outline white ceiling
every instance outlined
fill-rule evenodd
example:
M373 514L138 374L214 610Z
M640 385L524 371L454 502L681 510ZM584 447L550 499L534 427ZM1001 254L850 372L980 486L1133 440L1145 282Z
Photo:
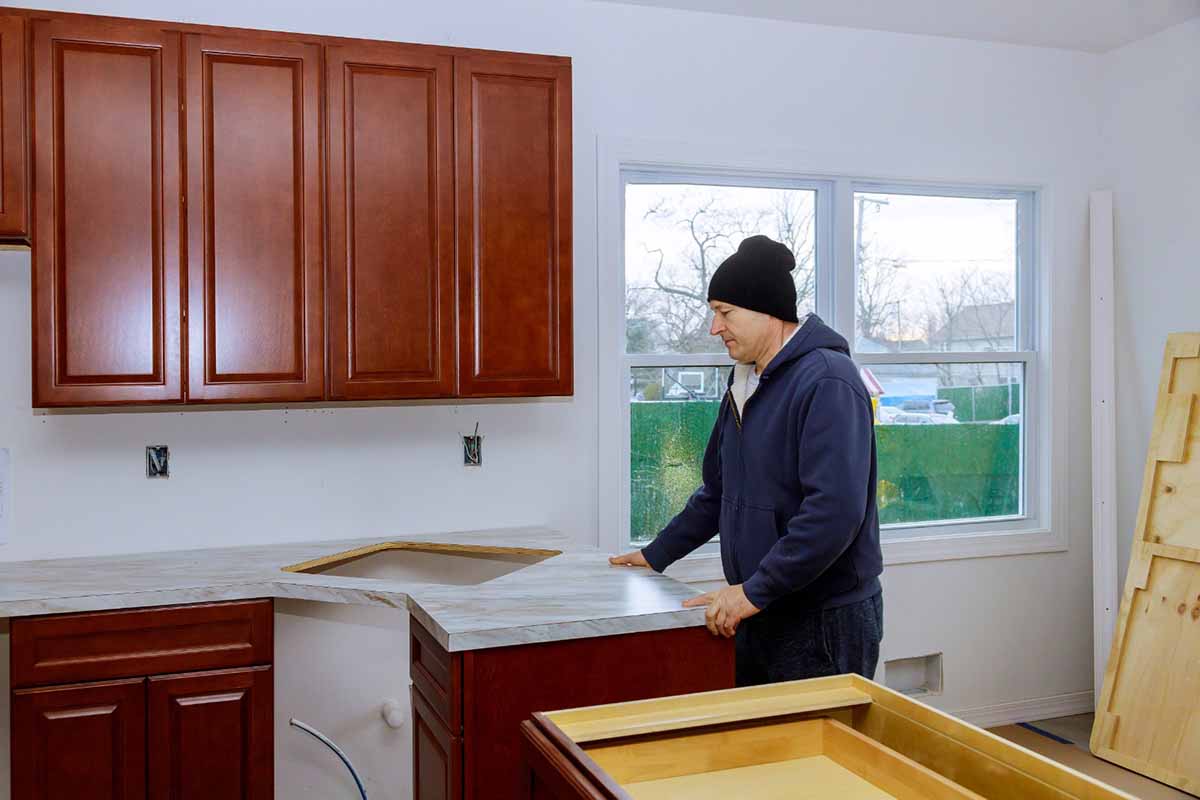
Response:
M647 6L655 6L846 27L1071 49L1098 53L1116 48L1200 15L1200 0L609 0Z

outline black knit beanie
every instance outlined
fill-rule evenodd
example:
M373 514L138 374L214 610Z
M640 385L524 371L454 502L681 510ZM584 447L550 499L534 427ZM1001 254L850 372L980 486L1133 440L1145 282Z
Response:
M716 300L770 315L786 322L798 323L796 308L797 299L795 287L791 274L796 262L793 254L787 246L762 235L755 235L743 240L735 253L724 260L712 276L708 289L708 302Z

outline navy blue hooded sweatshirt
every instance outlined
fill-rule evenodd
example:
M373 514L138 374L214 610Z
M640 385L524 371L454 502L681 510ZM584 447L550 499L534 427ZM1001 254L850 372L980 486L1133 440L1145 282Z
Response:
M730 584L742 584L748 600L761 610L773 605L833 609L879 593L882 564L876 496L876 457L873 408L845 339L811 314L760 375L760 383L739 414L731 388L725 394L704 456L703 482L681 511L642 552L652 568L659 572L719 534L724 575Z

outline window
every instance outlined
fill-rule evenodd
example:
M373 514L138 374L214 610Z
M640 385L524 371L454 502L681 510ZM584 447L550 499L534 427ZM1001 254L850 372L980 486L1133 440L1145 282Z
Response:
M880 518L891 534L902 535L904 526L1021 519L1030 498L1024 476L1026 369L1034 357L1028 323L1033 310L1019 301L1027 262L1031 260L1030 194L994 192L982 195L919 192L900 187L857 187L853 194L855 291L854 298L854 352L876 399Z
M679 511L700 482L703 456L732 364L711 327L705 289L714 270L744 237L760 232L788 244L797 257L796 282L799 316L813 311L846 336L874 401L879 470L878 498L885 541L961 538L980 534L1044 532L1036 476L1039 404L1034 277L1035 191L880 184L846 178L806 179L641 168L621 170L620 205L623 313L621 366L623 398L621 547L645 545Z
M818 217L816 185L795 182L719 183L709 179L649 174L627 175L624 185L625 342L624 371L628 381L627 427L628 436L629 539L635 546L650 541L679 510L699 484L703 454L723 396L731 363L719 338L708 334L713 318L706 299L708 281L719 264L746 237L761 232L789 245L796 257L795 278L798 312L803 315L817 308Z

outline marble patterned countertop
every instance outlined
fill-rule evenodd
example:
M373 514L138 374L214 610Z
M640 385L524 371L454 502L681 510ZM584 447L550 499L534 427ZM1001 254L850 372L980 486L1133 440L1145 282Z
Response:
M693 588L647 569L610 567L606 554L576 545L564 534L549 529L528 527L448 533L150 553L144 554L0 563L0 618L270 597L406 609L450 651L454 651L704 625L704 609L682 609L681 601L698 593ZM557 549L561 554L477 585L452 585L286 572L285 567L352 549L392 541Z

